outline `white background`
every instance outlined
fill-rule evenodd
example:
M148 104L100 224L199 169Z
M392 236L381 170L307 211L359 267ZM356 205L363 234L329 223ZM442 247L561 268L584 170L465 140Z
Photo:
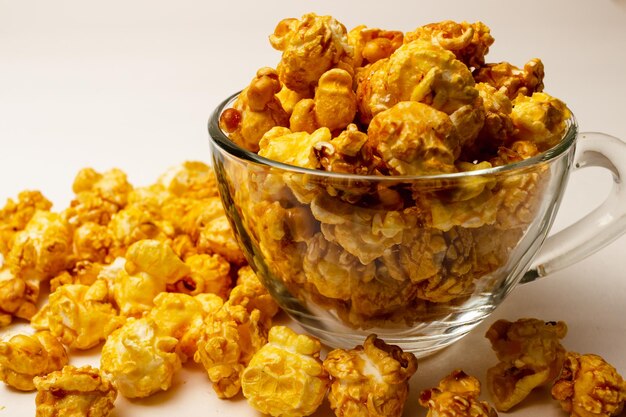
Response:
M126 171L133 185L147 185L168 167L192 158L209 162L206 121L213 108L228 95L244 87L260 66L275 66L280 57L266 39L282 17L298 17L309 11L335 16L349 28L358 24L407 31L420 25L445 19L482 21L489 25L496 40L487 59L491 62L506 60L519 66L535 56L542 59L546 68L545 90L569 103L583 131L598 130L626 139L626 0L552 0L362 1L356 2L328 1L168 1L0 0L0 205L26 187L41 189L59 211L71 201L71 183L79 168L90 166L102 171L116 166ZM626 375L626 238L622 238L576 265L537 282L519 287L484 325L453 347L422 362L411 384L411 396L404 415L425 416L416 401L417 394L457 366L481 378L496 360L482 334L496 318L536 317L548 320L566 320L570 329L564 343L569 350L600 353ZM116 416L224 415L256 415L241 398L230 401L217 400L201 370L191 367L178 376L173 390L142 401L131 402L118 398ZM610 190L611 175L598 169L587 169L572 176L555 228L566 226L600 203ZM34 396L0 388L0 417L34 416ZM564 416L545 390L533 394L528 402L513 411L512 416ZM97 363L97 352L73 356L72 364ZM331 415L326 406L315 415Z

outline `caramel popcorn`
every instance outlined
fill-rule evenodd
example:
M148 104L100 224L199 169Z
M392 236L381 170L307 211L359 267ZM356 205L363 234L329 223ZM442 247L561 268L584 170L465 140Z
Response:
M83 350L93 347L104 341L111 332L123 324L124 319L118 316L117 311L109 302L110 297L106 282L102 280L98 280L90 286L77 284L62 285L50 294L48 304L33 319L32 324L39 329L49 328L50 332L57 337L69 348Z
M87 261L78 261L71 270L64 271L50 280L50 291L53 292L60 286L68 284L73 284L92 285L97 279L102 271L105 267L104 264Z
M486 402L477 400L480 394L480 382L475 377L467 375L461 370L456 370L440 381L438 387L422 391L419 398L419 403L424 407L429 409L427 417L497 417L497 412Z
M519 95L513 101L513 106L511 117L514 125L518 131L515 137L521 140L529 141L537 145L540 150L546 150L557 144L561 139L566 126L566 121L572 116L563 102L545 93L536 92L529 96Z
M159 177L157 184L152 186L152 192L148 197L156 200L160 206L172 195L179 198L191 198L200 199L214 197L218 196L217 187L217 180L213 171L209 166L202 162L198 161L187 161L179 165L172 167ZM159 187L166 191L165 194ZM128 203L133 203L131 198Z
M174 374L181 368L181 360L175 352L178 340L171 336L162 334L158 323L151 317L144 317L139 319L129 318L124 325L109 336L102 349L101 360L101 368L104 373L109 376L121 394L128 398L140 398L149 396L161 390L166 390L170 388Z
M390 417L402 415L409 389L408 381L417 369L417 361L414 355L410 353L405 353L397 346L388 345L374 335L370 335L362 345L350 350L336 349L329 353L323 363L324 367L332 378L331 390L329 394L330 405L336 416L380 416Z
M38 280L25 280L14 275L7 266L0 267L0 328L7 326L11 323L14 317L16 317L29 320L37 311L36 303L39 296L40 285Z
M133 188L131 184L127 181L127 177L125 173L118 169L112 169L103 173L100 173L91 168L85 168L78 173L74 181L72 188L77 195L81 193L94 193L103 199L120 207L124 207L127 203L128 194Z
M403 33L399 31L391 31L374 28L368 28L363 24L352 29L348 34L348 40L350 44L354 49L353 56L353 64L355 68L367 66L384 58L388 58L392 53L402 45L404 37Z
M110 261L111 256L115 246L115 235L108 227L92 222L85 222L74 230L73 237L73 252L77 260L81 260L93 262L104 263Z
M39 191L21 191L17 197L17 201L8 198L4 207L0 209L0 255L7 256L11 248L14 235L25 228L33 216L38 211L49 211L53 204Z
M211 255L205 254L196 254L187 257L184 262L189 268L189 274L172 283L167 284L168 291L186 293L184 294L195 295L203 293L210 293L218 295L225 300L231 287L231 280L230 273L231 267L229 262L223 256L216 254Z
M31 336L23 334L16 335L7 340L0 340L0 379L8 385L19 390L26 391L36 390L32 379L37 376L44 376L54 371L59 370L68 363L68 356L62 344L48 331L36 332Z
M536 387L549 384L557 375L563 363L566 351L560 344L560 339L566 336L567 328L565 322L545 322L535 319L521 319L514 322L499 320L492 325L486 334L500 362L487 370L487 384L492 396L496 408L501 411L506 411L518 404Z
M236 265L242 265L246 262L246 258L241 250L228 220L225 216L220 216L210 221L202 230L196 244L199 250L220 255L229 262Z
M533 93L543 91L544 66L541 60L534 58L524 65L523 69L518 68L507 62L503 62L495 64L488 64L478 69L474 72L474 77L477 82L484 82L494 87L500 91L504 91L511 100L515 99L519 95L531 96Z
M331 134L328 128L324 127L318 129L311 133L303 132L292 133L288 128L274 128L265 134L261 140L260 145L259 155L264 157L291 165L314 169L319 166L319 162L316 157L314 150L316 145L321 142L328 142L331 138Z
M37 391L36 401L37 409L36 413L37 417L110 417L114 407L114 403L117 396L117 389L98 369L87 366L77 368L68 364L62 370L53 372L43 377L36 377L34 381Z
M157 220L142 208L138 206L128 206L113 215L107 226L108 232L114 242L114 249L116 254L123 254L133 243L147 239L165 241L174 236L174 226L170 223L166 221Z
M317 339L306 335L299 335L288 328L283 326L275 326L270 329L268 343L256 352L243 372L241 378L242 391L248 402L252 407L261 412L273 416L308 416L315 412L324 399L329 383L328 373L324 368L319 357L321 345Z
M573 417L610 417L620 415L626 403L626 383L618 373L616 369L599 356L592 354L580 354L572 352L567 352L561 371L552 388L552 397L560 402L562 409L569 413Z

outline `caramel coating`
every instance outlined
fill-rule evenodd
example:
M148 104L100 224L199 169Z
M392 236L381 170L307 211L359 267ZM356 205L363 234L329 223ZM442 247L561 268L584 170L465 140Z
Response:
M328 142L331 138L331 134L328 128L323 127L316 130L310 134L304 131L298 132L292 132L288 129L284 128L275 128L266 133L261 140L260 145L259 155L273 160L300 167L315 169L319 167L319 162L315 154L315 146L319 143Z
M77 195L81 193L94 193L104 200L116 205L121 208L127 204L128 194L133 189L132 185L128 182L126 174L122 171L118 169L112 169L103 173L99 173L91 168L85 168L80 171L75 178L72 188Z
M313 13L302 15L300 20L291 18L285 19L278 23L274 32L270 37L271 46L283 53L277 68L280 82L290 89L305 96L311 97L313 90L321 76L330 69L337 68L350 69L353 49L348 42L347 29L339 22L330 16L319 16Z
M43 331L30 335L21 334L14 336L7 340L0 340L0 379L8 385L22 391L31 391L36 389L32 379L37 376L44 376L54 371L59 370L68 363L68 357L64 347L49 331Z
M511 322L504 320L498 320L490 327L486 334L500 362L487 370L487 384L496 408L501 411L507 411L524 400L534 388L548 384L557 376L565 358L565 350L559 341L567 334L567 325L563 322L545 322L535 319L520 319L515 322Z
M449 375L442 379L436 388L428 389L421 392L419 399L419 404L428 409L427 417L497 417L497 412L486 402L477 400L480 394L480 382L475 377L467 375L461 370L455 370Z
M620 415L626 403L626 383L614 367L605 361L602 357L592 354L586 354L582 355L574 352L567 352L561 371L552 388L552 397L560 403L563 410L569 413L571 417L610 417Z
M191 269L189 274L172 283L167 284L168 291L177 292L193 295L197 295L203 293L212 293L226 299L231 286L230 272L231 268L230 264L223 256L216 254L211 255L205 254L196 254L187 257L184 262Z
M17 197L17 201L10 198L7 200L5 206L0 209L0 254L6 257L11 249L13 237L19 231L24 229L37 210L49 211L53 204L39 191L31 191L27 190L19 193Z
M11 323L14 317L16 317L29 320L36 313L37 309L36 305L39 295L40 284L38 280L25 280L14 275L8 267L4 266L0 268L0 328L7 326Z
M217 185L217 179L212 169L205 163L198 161L186 161L181 164L171 167L159 177L156 184L152 186L153 191L142 199L141 201L147 198L155 199L159 205L169 198L164 192L179 198L189 198L200 199L218 196ZM134 203L131 197L128 203ZM163 187L163 191L157 187Z
M273 416L308 416L315 412L322 402L326 393L329 383L329 377L319 358L321 345L318 340L310 336L299 334L284 326L275 326L270 329L268 343L256 352L243 372L241 378L242 391L248 402L252 407L261 412Z
M37 389L36 404L36 417L109 417L113 411L115 399L117 398L117 389L107 377L103 376L99 370L90 366L77 368L68 364L62 370L52 372L43 377L35 377L34 382Z
M399 31L391 31L374 28L368 28L364 25L359 25L348 32L348 40L350 44L354 49L353 64L355 68L362 67L388 57L397 49L402 45L404 37L403 33Z
M471 23L465 22L458 23L450 20L428 24L417 28L415 31L407 33L404 39L404 43L409 43L417 39L428 41L454 53L457 59L464 63L468 68L478 68L485 64L485 57L494 41L494 39L490 34L490 30L484 23L480 22Z
M336 416L363 416L398 417L402 414L409 390L408 381L417 369L417 360L413 354L403 352L399 347L386 344L383 340L379 339L374 335L369 335L362 345L351 350L335 349L329 353L323 363L324 367L330 375L332 380L329 402Z
M513 100L513 106L511 117L513 124L518 131L515 135L516 139L532 142L542 151L550 148L557 144L562 138L567 126L567 121L572 115L563 102L545 93L533 93L531 97L520 95Z
M503 62L494 64L488 64L480 68L474 73L474 77L477 82L483 82L489 84L499 90L503 90L511 100L515 99L518 95L530 96L534 93L543 91L544 65L540 59L534 58L529 61L525 64L523 69L518 68L507 62Z
M104 373L109 376L122 395L128 398L142 398L170 388L174 374L181 368L181 361L175 350L178 342L176 338L162 333L158 323L151 317L144 317L139 319L129 318L123 326L111 334L107 339L102 349L101 360L101 368Z

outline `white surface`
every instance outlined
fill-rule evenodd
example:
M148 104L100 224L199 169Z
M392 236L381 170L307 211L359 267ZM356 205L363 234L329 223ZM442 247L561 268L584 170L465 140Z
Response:
M626 0L534 0L515 2L496 0L339 2L326 0L314 2L274 1L167 1L0 0L0 205L24 188L40 188L61 210L71 200L71 184L76 171L88 165L100 170L119 166L136 186L151 182L166 168L187 159L208 160L206 120L213 108L222 98L246 85L260 66L274 66L279 58L266 39L282 17L298 17L307 11L334 15L349 28L361 23L380 28L410 30L419 25L448 18L469 21L481 20L490 26L496 39L487 60L505 60L521 65L532 57L540 57L546 65L546 91L566 101L576 114L582 130L599 130L626 139L626 52ZM417 394L457 366L481 378L495 359L483 335L488 325L498 318L514 319L524 316L567 321L570 331L564 343L570 350L599 353L626 375L626 238L622 238L573 267L535 283L518 287L488 321L457 345L421 363L412 383L405 416L426 415L416 402ZM202 371L193 367L181 373L173 390L139 402L118 398L116 416L226 415L257 416L241 398L231 401L218 401ZM564 226L599 204L609 190L610 176L597 168L573 175L555 227ZM2 386L0 390L0 417L34 416L34 395L14 392ZM517 416L565 416L543 390L510 414ZM98 363L95 354L72 356L73 364ZM325 404L318 416L332 415Z

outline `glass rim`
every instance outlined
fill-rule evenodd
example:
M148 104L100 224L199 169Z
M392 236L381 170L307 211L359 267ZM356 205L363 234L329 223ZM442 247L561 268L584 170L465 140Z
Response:
M443 173L420 175L371 175L351 174L318 170L291 165L266 158L241 147L231 140L219 125L220 116L230 103L234 101L241 91L239 91L226 98L215 108L208 121L209 139L222 151L236 158L272 168L276 168L289 172L339 179L361 181L407 181L430 180L452 180L466 177L503 174L532 167L542 163L549 163L565 153L575 142L578 132L578 126L573 113L567 121L567 128L561 140L553 147L530 158L504 165L476 170L450 173Z

